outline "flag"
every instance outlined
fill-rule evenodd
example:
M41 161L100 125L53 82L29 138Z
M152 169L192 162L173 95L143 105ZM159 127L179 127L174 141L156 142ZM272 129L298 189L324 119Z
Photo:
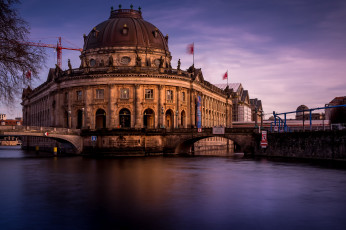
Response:
M31 79L31 71L29 71L31 70L27 71L25 75L27 79Z
M194 43L190 44L187 46L187 53L190 54L194 54Z
M223 80L228 79L228 72L226 72L223 76Z

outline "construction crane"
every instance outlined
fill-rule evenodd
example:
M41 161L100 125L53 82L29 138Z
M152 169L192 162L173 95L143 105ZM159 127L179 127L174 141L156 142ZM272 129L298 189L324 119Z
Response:
M28 42L22 42L20 43L32 46L45 47L52 48L56 49L57 55L57 64L61 69L62 67L62 49L71 50L79 51L82 52L83 50L84 49L72 48L62 47L61 41L61 37L58 37L58 40L57 45L47 44L42 43Z

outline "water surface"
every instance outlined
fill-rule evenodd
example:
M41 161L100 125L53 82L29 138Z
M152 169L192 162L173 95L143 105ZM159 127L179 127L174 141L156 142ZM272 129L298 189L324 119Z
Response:
M281 229L346 229L346 171L341 169L324 168L304 163L289 163L260 160L238 159L227 157L144 157L101 159L94 159L78 157L51 157L25 152L17 148L0 147L0 229Z

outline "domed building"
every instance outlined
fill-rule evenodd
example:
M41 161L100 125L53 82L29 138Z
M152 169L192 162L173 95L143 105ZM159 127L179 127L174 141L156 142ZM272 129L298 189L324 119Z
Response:
M296 120L310 120L311 117L311 120L322 120L324 119L324 115L319 113L312 113L309 108L305 105L300 105L296 110Z
M28 88L23 91L22 100L24 125L89 130L106 130L139 128L156 129L192 128L197 127L197 120L200 119L201 127L224 126L231 127L232 109L232 103L227 90L222 90L208 82L204 80L201 69L197 69L192 66L187 70L180 70L180 60L176 69L172 69L172 58L168 45L168 35L163 35L161 31L152 24L144 20L140 10L126 9L111 10L109 19L92 28L89 34L84 36L84 46L80 56L81 64L79 68L73 68L69 63L69 69L61 70L58 66L54 69L50 69L46 82L32 90ZM104 139L110 139L102 144L112 143L111 133L103 132ZM83 145L91 145L87 141Z
M304 118L305 120L309 119L309 108L305 105L301 105L297 107L296 112L296 120L303 120L303 116L304 114Z

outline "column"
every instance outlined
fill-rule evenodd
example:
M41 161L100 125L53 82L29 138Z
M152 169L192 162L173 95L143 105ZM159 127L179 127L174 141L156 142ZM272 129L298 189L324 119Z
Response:
M135 128L141 128L142 126L140 110L140 85L136 84L134 85L135 91L134 103L135 119Z
M85 104L84 115L84 125L86 129L91 129L92 127L92 120L96 118L93 118L92 115L92 109L90 105L92 102L92 89L88 87L83 90L84 94L83 96Z
M114 94L115 93L114 86L113 84L109 84L108 87L109 92L108 101L108 105L107 122L107 128L115 128L115 117L114 106L115 102L114 99L116 98Z
M180 113L180 97L181 87L177 87L176 90L176 109L175 113L176 117L175 125L176 123L175 127L178 128L180 127L181 114Z
M190 91L190 107L189 105L190 111L190 127L193 128L195 127L195 112L196 108L195 103L195 90L191 88Z
M159 128L163 128L164 126L164 121L163 123L164 115L164 93L163 95L164 89L163 91L164 86L163 85L159 85L158 88L158 107L157 111L158 115L158 126Z

